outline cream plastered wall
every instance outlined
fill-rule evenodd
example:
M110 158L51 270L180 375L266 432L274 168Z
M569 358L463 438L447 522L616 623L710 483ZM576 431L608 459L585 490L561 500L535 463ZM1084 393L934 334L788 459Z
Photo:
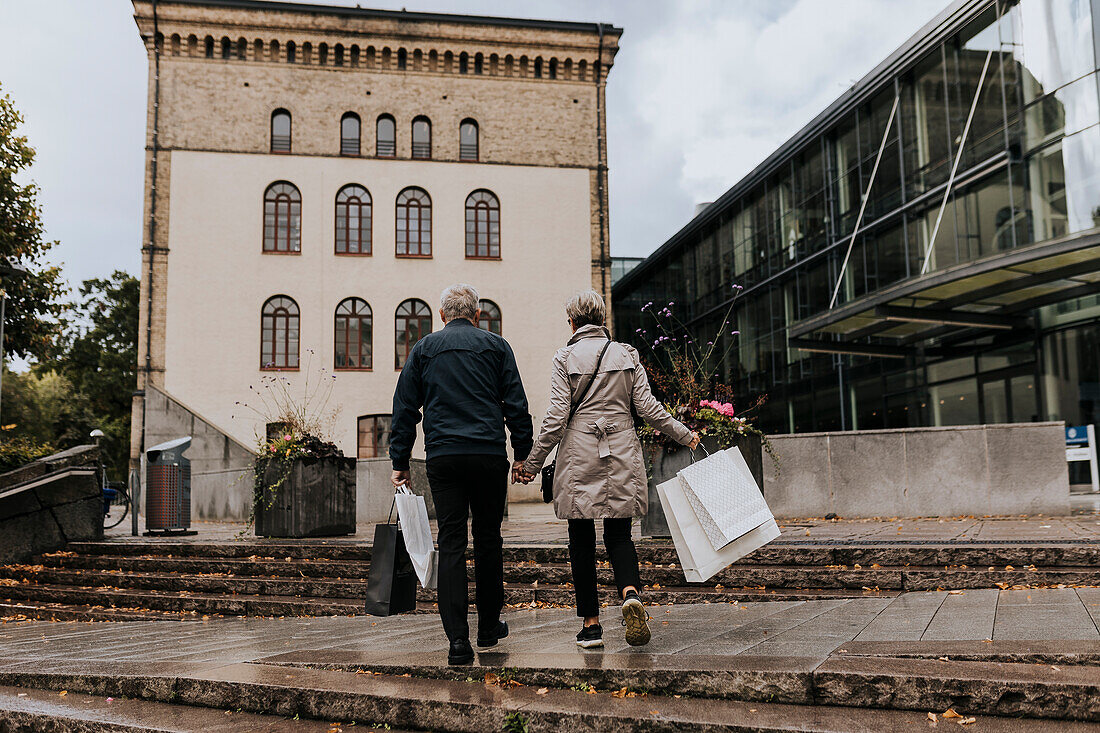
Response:
M562 305L573 293L590 286L590 195L588 170L523 166L175 151L172 155L167 298L165 389L170 395L242 443L253 445L265 422L235 402L255 401L249 391L267 372L260 370L261 306L276 293L293 297L301 311L301 372L281 371L293 393L301 394L312 349L312 379L322 366L333 374L333 315L339 301L354 296L366 299L373 311L373 372L337 372L330 405L339 409L334 438L347 455L356 455L357 416L390 413L398 373L394 368L394 311L407 298L422 298L433 309L433 331L443 327L438 314L439 293L449 284L467 281L502 308L503 335L514 348L537 431L548 400L550 364L553 354L570 336ZM262 198L267 185L279 179L295 183L302 195L301 255L262 254ZM373 254L370 258L334 255L334 201L337 191L348 182L364 185L373 197ZM395 198L410 184L424 188L432 198L433 257L427 260L395 258ZM468 193L486 187L500 198L501 261L465 260L464 205ZM423 456L422 433L418 433L416 455Z

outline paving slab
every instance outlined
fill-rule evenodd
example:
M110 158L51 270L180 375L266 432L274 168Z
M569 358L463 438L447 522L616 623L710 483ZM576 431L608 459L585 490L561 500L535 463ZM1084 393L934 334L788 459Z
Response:
M947 592L929 592L925 593L906 593L890 604L859 632L855 639L865 641L917 641L923 636L928 626L947 596Z
M1042 593L1027 590L1005 591L1000 594L992 639L1066 639L1095 640L1100 638L1096 625L1076 589L1048 589Z
M1100 666L1100 641L1063 640L923 641L863 641L858 638L845 644L834 653L838 656L873 656L899 658L949 659L955 661L983 661L1057 665L1077 665Z
M999 595L999 590L986 589L962 591L948 594L933 617L921 638L928 640L938 640L981 639L992 638Z

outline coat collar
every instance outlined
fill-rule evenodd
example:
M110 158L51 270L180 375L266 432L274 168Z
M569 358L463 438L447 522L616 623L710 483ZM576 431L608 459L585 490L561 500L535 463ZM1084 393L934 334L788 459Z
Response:
M571 337L568 342L568 345L572 345L583 339L590 338L605 338L610 340L610 335L606 327L589 324L578 329Z

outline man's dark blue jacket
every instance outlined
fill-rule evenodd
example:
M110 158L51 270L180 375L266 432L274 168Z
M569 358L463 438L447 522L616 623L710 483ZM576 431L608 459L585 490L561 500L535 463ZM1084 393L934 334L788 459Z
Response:
M514 460L521 461L527 458L533 443L532 420L513 352L505 339L472 324L469 320L458 318L447 323L442 331L429 334L415 344L402 370L394 396L390 443L390 455L394 470L407 470L423 407L426 458L460 454L497 455L507 457L504 427L506 422L511 438Z

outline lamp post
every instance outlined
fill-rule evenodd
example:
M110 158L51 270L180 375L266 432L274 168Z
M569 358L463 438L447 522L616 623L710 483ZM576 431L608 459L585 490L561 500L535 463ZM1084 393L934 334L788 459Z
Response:
M5 361L5 354L3 341L6 303L7 296L5 288L0 288L0 404L2 404L2 389L3 369ZM0 262L0 274L27 274L28 270L23 266L19 264L10 264ZM0 421L0 426L2 426L2 421Z

